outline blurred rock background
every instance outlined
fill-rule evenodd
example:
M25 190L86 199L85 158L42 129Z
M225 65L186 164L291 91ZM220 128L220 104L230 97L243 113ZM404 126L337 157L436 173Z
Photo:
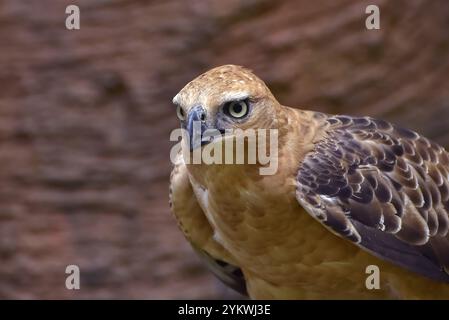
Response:
M167 202L168 192L170 131L178 125L171 99L184 84L200 73L214 66L230 63L248 66L267 82L281 102L328 112L378 116L414 129L449 147L449 2L445 0L352 1L346 0L333 1L179 0L153 1L123 0L34 0L0 0L0 298L220 298L229 295L202 266L183 238L170 214ZM365 27L365 6L376 3L381 8L381 30L368 32ZM65 266L76 263L81 268L81 291L65 290ZM81 11L81 30L71 32L65 28L65 6L77 4Z

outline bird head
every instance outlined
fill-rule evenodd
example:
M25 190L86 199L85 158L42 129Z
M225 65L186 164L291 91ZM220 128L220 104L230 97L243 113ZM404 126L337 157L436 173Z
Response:
M223 134L236 129L276 129L276 113L279 104L263 81L256 76L248 69L234 65L225 65L207 71L190 82L173 98L173 102L176 107L176 112L182 127L186 130L190 138L190 147L191 151L214 140L201 138L207 130L214 130Z

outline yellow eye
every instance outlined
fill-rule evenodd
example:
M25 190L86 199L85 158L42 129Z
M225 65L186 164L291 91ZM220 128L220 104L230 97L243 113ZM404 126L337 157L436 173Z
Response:
M237 119L242 118L247 115L249 110L248 105L246 101L232 101L225 106L225 113L226 113L232 117Z
M184 111L181 106L177 106L176 110L177 116L181 121L185 120L185 115Z

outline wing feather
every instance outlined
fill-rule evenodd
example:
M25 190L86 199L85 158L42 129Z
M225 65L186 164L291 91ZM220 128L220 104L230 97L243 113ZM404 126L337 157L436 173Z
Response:
M297 199L307 211L338 235L345 237L378 256L406 268L432 278L449 282L449 214L449 155L442 147L432 142L413 131L395 126L385 121L364 117L335 116L327 118L327 136L317 143L314 150L306 156L299 169L297 179Z

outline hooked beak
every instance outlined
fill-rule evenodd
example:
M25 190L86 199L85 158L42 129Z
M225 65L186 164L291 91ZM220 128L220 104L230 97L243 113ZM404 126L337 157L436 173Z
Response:
M189 112L187 116L186 124L186 128L189 136L189 140L190 152L210 142L210 139L203 139L203 135L208 128L206 121L206 110L201 106L194 106Z

